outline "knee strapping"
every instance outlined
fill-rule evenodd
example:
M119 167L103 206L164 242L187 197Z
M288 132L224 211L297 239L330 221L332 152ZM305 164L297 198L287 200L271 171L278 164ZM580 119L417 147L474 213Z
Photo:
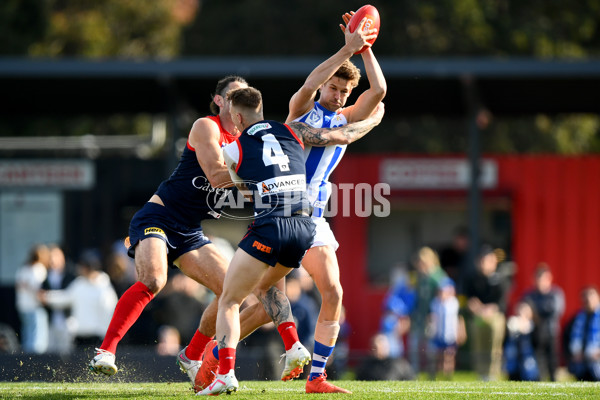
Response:
M336 321L324 321L322 322L317 322L315 332L315 340L327 346L334 346L337 340L338 335L340 330L340 324Z

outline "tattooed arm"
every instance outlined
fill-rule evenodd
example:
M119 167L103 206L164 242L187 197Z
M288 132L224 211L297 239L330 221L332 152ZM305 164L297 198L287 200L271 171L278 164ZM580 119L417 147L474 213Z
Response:
M291 122L287 124L298 136L302 138L305 144L316 146L325 146L335 144L349 144L359 139L365 135L381 122L384 114L384 107L383 103L379 103L374 113L368 118L362 121L357 122L334 128L314 128L306 124L299 122Z

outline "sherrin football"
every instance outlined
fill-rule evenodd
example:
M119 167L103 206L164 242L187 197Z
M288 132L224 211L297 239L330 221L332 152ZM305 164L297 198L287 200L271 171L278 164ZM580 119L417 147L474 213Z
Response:
M355 12L348 23L348 29L350 29L350 32L354 32L364 17L368 18L363 28L363 31L367 31L370 29L377 28L377 34L379 33L380 23L380 18L378 10L374 6L370 5L364 5ZM368 46L364 46L362 49L354 54L359 54L367 50ZM377 37L376 37L368 41L371 45L374 43Z

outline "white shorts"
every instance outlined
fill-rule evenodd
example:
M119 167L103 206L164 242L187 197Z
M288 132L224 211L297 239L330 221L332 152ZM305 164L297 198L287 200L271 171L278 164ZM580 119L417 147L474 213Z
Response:
M338 249L339 245L332 231L328 222L322 217L312 217L312 221L316 224L316 231L313 244L310 248L321 246L331 245L335 251Z

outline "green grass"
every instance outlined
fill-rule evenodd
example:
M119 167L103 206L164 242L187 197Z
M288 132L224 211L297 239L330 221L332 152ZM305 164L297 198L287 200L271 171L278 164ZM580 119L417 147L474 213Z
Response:
M534 383L500 381L502 382L412 381L405 382L393 381L372 382L354 381L336 381L338 385L353 391L352 395L317 394L311 395L304 394L304 381L284 382L242 381L238 392L227 398L233 400L252 399L275 400L300 399L338 399L343 398L354 399L451 399L461 400L470 399L573 399L600 399L600 383L565 382L561 383L538 382ZM71 400L80 399L177 399L192 398L193 394L188 383L64 383L22 382L14 383L0 382L0 398L13 399L31 399L48 400L67 399Z

